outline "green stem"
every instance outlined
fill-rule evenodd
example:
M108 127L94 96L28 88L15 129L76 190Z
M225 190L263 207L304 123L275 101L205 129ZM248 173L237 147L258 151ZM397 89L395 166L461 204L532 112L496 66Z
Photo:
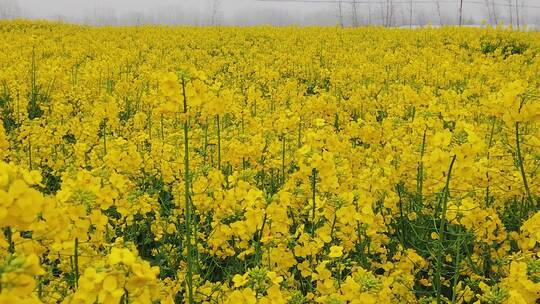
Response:
M442 270L443 248L444 239L445 235L444 231L446 228L446 215L447 205L449 193L449 187L452 169L456 160L456 155L454 155L451 162L448 172L446 181L443 193L441 200L442 200L442 206L441 221L439 229L439 238L438 236L439 243L437 255L436 266L436 272L434 280L435 285L437 294L437 304L441 304L442 302L441 286Z
M206 164L208 152L208 122L206 119L206 122L203 127L204 131L203 152L204 150L204 161Z
M417 182L416 197L421 206L423 203L423 178L424 180L423 174L424 170L423 165L423 157L425 153L427 126L425 130L424 130L422 142L420 160L418 165Z
M8 244L8 253L13 254L15 253L15 245L13 241L12 234L13 234L11 228L12 227L6 227L4 230L4 234L7 242Z
M28 140L28 145L29 161L29 169L32 170L33 170L32 152L31 137L31 135L29 135Z
M286 149L285 135L283 135L282 140L282 155L281 172L282 179L281 184L284 185L285 183L285 147Z
M152 137L152 109L149 110L148 119L148 134L149 140L151 143Z
M313 167L312 172L312 207L311 226L311 235L313 238L315 231L315 227L316 207L316 185L317 169Z
M456 295L457 297L456 289L458 282L459 284L460 266L460 260L461 256L460 255L461 239L461 235L459 235L456 244L456 255L454 267L455 270L453 283L452 290L452 304L456 303Z
M533 202L526 175L524 167L523 160L521 152L520 140L519 131L519 122L516 122L515 127L516 147L517 151L518 162L522 178L529 203L532 204Z
M190 200L189 190L190 186L189 163L189 147L188 126L189 120L187 114L187 99L185 89L185 79L182 77L182 85L185 120L183 127L184 131L184 182L185 186L184 190L185 200L185 213L186 231L187 253L187 279L188 299L188 303L190 304L194 303L193 294L193 257L192 255L193 251L191 238L192 230L191 232L192 218L192 206Z
M405 223L403 207L403 202L401 190L401 186L398 184L396 187L399 199L400 222L401 233L400 231L399 235L401 244L404 250L405 248Z
M162 113L160 118L161 132L161 140L164 141L164 117Z
M490 150L492 146L493 140L494 131L495 123L495 119L493 119L488 146L487 156L488 164L489 166L490 154ZM490 205L490 177L489 172L486 172L486 176L488 184L486 188L486 195L485 199L486 203L486 207L489 207Z
M337 262L338 276L337 280L338 282L338 288L342 289L341 288L341 284L343 279L342 276L342 265L341 260L342 262L342 257L339 257Z
M267 220L267 214L265 213L261 227L257 236L256 248L256 252L257 262L259 265L262 263L262 239L264 230Z
M298 133L297 146L299 150L301 148L302 140L301 142L302 136L302 124L300 120L298 128Z
M220 120L220 116L218 115L216 115L216 120L217 136L218 162L218 169L221 170L221 135Z
M79 254L78 250L79 244L78 238L75 238L74 257L74 263L75 281L75 287L79 288L78 287L79 271L79 262L78 260Z
M35 47L32 48L31 69L31 98L30 96L31 105L29 113L29 117L32 121L37 116L36 111L37 113L37 95L36 74L36 66L35 51Z
M107 149L106 132L107 122L105 121L103 129L103 136L104 152L104 157L107 153Z
M367 268L368 266L367 259L365 253L365 244L366 238L362 239L362 232L361 225L359 220L356 220L356 224L357 238L358 238L356 246L357 250L360 254L360 262L362 267ZM355 198L354 203L356 213L360 212L358 201Z

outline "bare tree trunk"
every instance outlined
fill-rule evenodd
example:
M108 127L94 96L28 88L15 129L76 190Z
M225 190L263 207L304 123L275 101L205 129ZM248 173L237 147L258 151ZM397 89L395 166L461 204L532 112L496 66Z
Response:
M499 21L498 10L496 6L495 0L491 0L492 9L492 13L495 25L498 25L499 23Z
M484 0L487 10L488 14L488 23L490 24L494 23L492 22L493 18L492 20L491 6L489 0Z
M386 3L386 27L389 27L390 25L390 0L387 0Z
M515 9L516 21L517 27L520 27L520 20L519 9L518 0L515 0Z
M368 0L368 25L371 25L372 21L371 8L371 4L370 0Z
M413 11L413 0L410 0L410 6L409 23L409 27L412 28Z
M210 24L213 26L217 25L219 16L219 12L221 7L221 1L219 0L211 0L210 6L211 16Z
M0 0L0 19L6 19L15 18L20 16L20 8L18 2L15 0Z
M512 0L508 0L509 14L509 19L510 25L513 25L513 11Z
M387 22L385 6L386 5L381 2L380 1L380 5L381 21L383 26L385 27L387 26ZM389 0L385 0L387 1Z
M439 0L437 0L435 1L436 9L438 14L439 20L439 24L440 26L444 25L442 23L442 18L441 13L440 4Z
M393 14L393 4L392 0L386 0L385 19L385 27L389 27L392 26Z
M526 24L528 21L528 13L531 11L525 9L525 3L522 1L520 5L521 5L521 7L520 11L522 12L520 18L522 24Z
M390 13L389 26L394 26L395 22L394 21L394 7L393 0L389 0L390 9Z
M352 5L352 19L353 27L358 27L358 22L357 5L356 0L353 0Z
M339 20L340 27L344 27L343 13L342 8L342 2L341 0L336 4L338 4L338 8Z
M459 17L459 25L461 28L462 24L463 8L463 0L460 1Z

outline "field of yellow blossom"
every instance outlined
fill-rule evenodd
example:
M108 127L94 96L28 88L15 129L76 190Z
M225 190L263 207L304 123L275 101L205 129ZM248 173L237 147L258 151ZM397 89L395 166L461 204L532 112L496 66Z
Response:
M93 304L198 303L324 304L445 303L534 304L540 301L540 33L500 28L384 29L297 28L173 27L91 27L42 22L0 21L0 304L67 303Z

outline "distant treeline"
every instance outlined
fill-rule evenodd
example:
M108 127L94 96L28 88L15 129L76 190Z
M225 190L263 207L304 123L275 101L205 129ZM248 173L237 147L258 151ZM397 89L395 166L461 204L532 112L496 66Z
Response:
M485 0L479 1L465 0L461 19L460 16L459 1L434 0L430 3L414 0L408 1L386 0L341 1L335 0L336 3L314 4L308 0L302 3L310 9L302 10L292 10L287 8L288 2L298 2L298 0L280 1L279 6L271 1L257 1L249 8L230 8L230 1L222 0L206 0L205 5L199 6L188 5L164 6L149 10L141 11L121 12L109 7L95 6L92 10L87 10L76 16L58 14L37 16L27 11L15 0L0 0L0 19L27 18L44 18L58 21L97 25L127 25L150 24L207 26L208 25L236 25L243 26L267 24L272 25L298 25L302 26L317 25L363 26L368 25L378 25L392 27L435 25L455 25L461 23L465 25L477 25L482 23L523 25L540 24L540 7L530 6L522 0L508 0L508 3Z

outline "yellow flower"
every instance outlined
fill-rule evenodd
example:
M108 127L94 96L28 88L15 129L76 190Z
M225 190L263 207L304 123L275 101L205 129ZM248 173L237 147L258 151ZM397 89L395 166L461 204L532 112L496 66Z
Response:
M274 285L267 290L267 296L261 300L262 304L266 303L269 304L283 304L288 303L277 285Z
M109 263L112 265L120 264L121 263L129 266L133 264L135 261L135 257L133 254L129 249L123 248L112 248L111 252L108 258Z
M181 91L178 78L176 74L170 72L163 75L163 76L161 80L161 88L163 92L164 96L168 97L169 98L177 99L179 100L181 92Z
M316 118L318 119L313 120L314 125L318 127L323 127L325 124L326 123L324 119L320 118Z
M342 256L343 254L343 247L339 246L331 246L330 250L329 257L334 258L338 258Z
M118 282L116 278L114 276L110 275L108 277L107 275L103 281L103 289L109 292L112 292L116 290L118 286Z
M228 297L226 303L235 304L253 304L257 303L257 300L255 292L249 288L245 288L247 289L233 291Z
M267 274L268 278L275 284L279 284L283 281L283 277L276 274L276 272L272 271L268 271Z
M244 286L249 280L247 272L246 274L242 275L237 274L233 277L234 287L236 288Z

